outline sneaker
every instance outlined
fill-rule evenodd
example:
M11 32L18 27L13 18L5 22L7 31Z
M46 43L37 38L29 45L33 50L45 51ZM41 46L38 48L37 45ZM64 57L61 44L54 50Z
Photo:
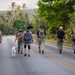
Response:
M41 53L41 50L39 50L39 53Z
M42 54L44 54L44 50L42 50Z
M27 54L24 54L24 56L27 56Z
M62 51L60 48L59 51L60 55Z
M27 56L30 57L30 55Z

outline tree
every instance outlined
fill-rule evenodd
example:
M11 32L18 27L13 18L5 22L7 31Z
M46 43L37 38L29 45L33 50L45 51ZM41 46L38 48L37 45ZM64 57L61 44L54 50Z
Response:
M7 11L6 16L6 20L7 22L11 22L12 18L11 19L12 15L11 11Z
M14 10L15 6L15 2L12 2L11 4L12 8L12 12Z
M25 28L23 23L24 22L18 19L14 21L13 22L13 26L16 30L16 28L19 29L24 29Z
M22 5L23 11L26 7L26 4L25 3Z
M46 24L48 28L49 32L55 33L57 29L61 26L65 27L63 28L65 29L67 27L66 24L67 26L66 22L67 24L70 18L69 15L73 13L74 11L72 7L73 3L72 0L70 0L65 6L65 0L39 0L38 3L38 8L39 6L38 11L40 17L43 18L43 19Z

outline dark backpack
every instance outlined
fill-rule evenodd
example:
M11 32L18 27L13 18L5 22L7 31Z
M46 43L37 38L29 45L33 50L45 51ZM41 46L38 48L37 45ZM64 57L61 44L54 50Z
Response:
M25 36L24 34L24 38L26 41L30 41L31 40L31 36L30 31L26 31Z

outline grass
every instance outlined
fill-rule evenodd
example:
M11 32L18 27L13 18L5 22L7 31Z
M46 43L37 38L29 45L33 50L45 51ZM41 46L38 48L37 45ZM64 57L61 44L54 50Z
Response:
M72 47L72 42L70 42L66 40L65 39L63 45L65 46ZM55 44L57 43L57 40L51 39L45 41Z
M63 46L64 45L65 46L72 47L72 41L64 40ZM57 40L53 39L46 39L46 41L51 43L56 44L57 42ZM33 35L33 39L36 39L36 35Z

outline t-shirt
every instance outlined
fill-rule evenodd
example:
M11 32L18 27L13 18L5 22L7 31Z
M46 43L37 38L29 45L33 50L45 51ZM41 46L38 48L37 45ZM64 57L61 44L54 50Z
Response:
M57 32L57 38L59 39L63 39L65 35L64 31L60 30Z

